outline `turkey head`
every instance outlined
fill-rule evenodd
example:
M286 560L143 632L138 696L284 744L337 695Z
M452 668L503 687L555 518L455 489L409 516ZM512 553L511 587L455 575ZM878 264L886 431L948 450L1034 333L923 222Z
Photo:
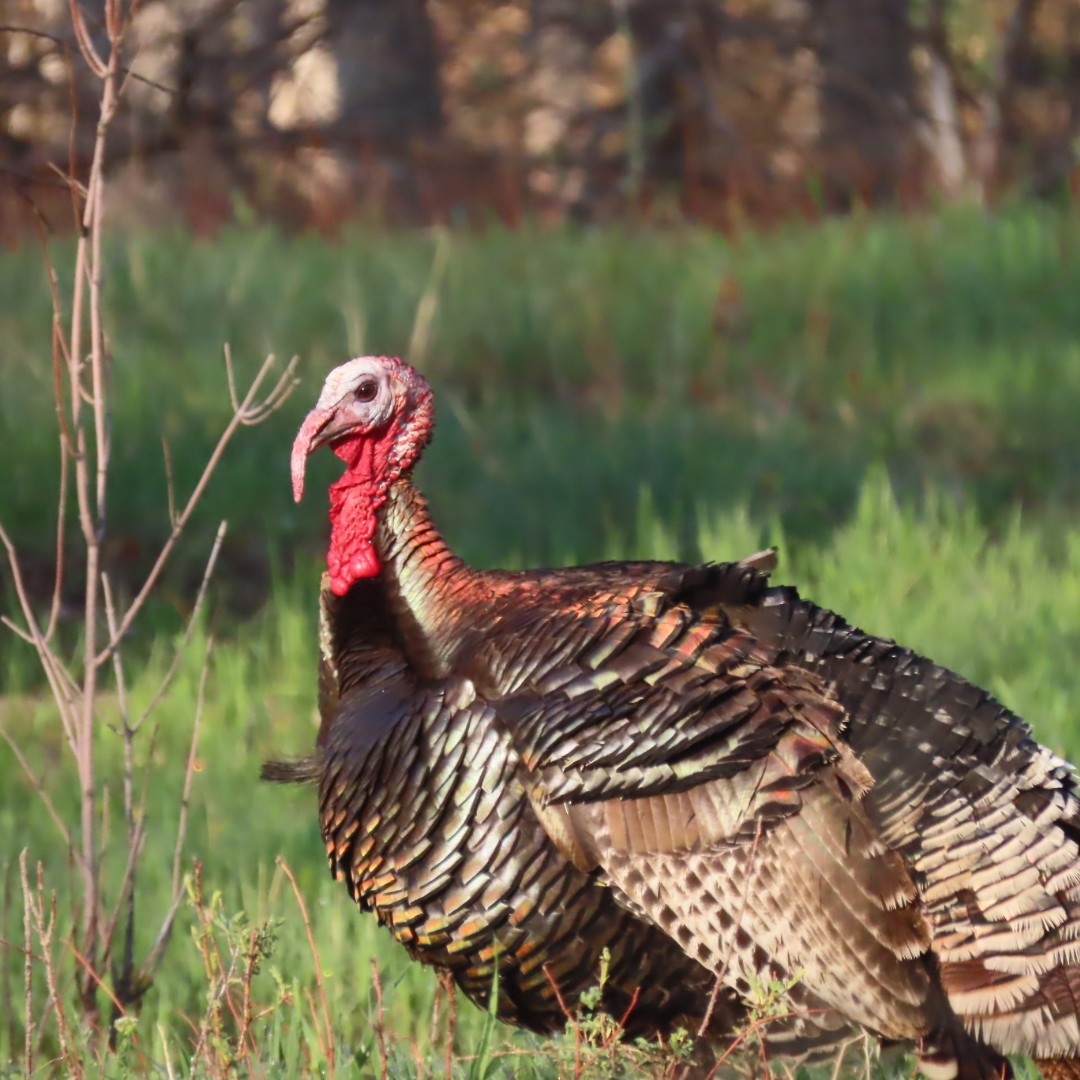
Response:
M394 481L412 468L430 437L433 425L432 393L423 377L399 359L388 357L359 357L346 362L329 373L315 407L304 420L292 447L291 468L294 500L302 499L307 456L325 444L347 465L343 476L329 487L331 532L327 561L331 588L334 594L343 597L357 580L377 576L381 566L373 543L380 510Z

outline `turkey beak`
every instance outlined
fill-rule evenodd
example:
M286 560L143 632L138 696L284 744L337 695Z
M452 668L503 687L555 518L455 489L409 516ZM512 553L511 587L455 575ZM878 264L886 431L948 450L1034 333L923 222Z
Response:
M319 446L318 438L333 418L332 411L315 408L307 415L294 441L291 454L291 475L294 501L298 503L302 500L307 457Z
M329 408L317 407L310 412L303 422L294 442L291 457L291 472L294 501L300 502L302 498L307 457L319 448L356 431L362 427L362 421L350 413L349 408L342 408L342 401Z

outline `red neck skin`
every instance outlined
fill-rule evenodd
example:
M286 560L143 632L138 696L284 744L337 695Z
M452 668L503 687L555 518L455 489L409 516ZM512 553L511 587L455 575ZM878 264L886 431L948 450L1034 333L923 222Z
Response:
M345 473L329 487L331 532L327 561L331 589L335 596L344 596L355 582L377 576L381 570L381 563L374 544L378 511L386 500L390 486L400 471L389 459L400 425L396 422L377 436L361 435L344 439L333 446L333 452L348 465Z

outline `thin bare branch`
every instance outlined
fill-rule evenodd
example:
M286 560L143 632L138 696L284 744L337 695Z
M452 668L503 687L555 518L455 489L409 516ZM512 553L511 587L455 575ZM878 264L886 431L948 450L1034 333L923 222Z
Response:
M0 23L0 33L9 34L23 34L27 36L52 42L59 48L66 49L68 44L59 36L50 32L21 24L5 23Z
M75 730L70 711L73 705L75 692L74 682L67 669L44 639L34 614L21 569L21 564L14 544L4 527L0 523L0 542L5 548L16 594L27 628L25 632L5 617L4 622L22 636L28 633L47 679L59 712L66 737L73 752L75 751Z
M133 950L135 910L135 877L143 840L145 817L136 818L134 807L134 730L130 717L122 649L118 647L112 655L123 742L123 804L127 842L127 862L114 909L102 934L101 943L101 967L107 967L110 961L113 938L122 909L126 906L128 914L125 936L125 948L121 971L117 984L133 992L132 981L134 973ZM110 635L115 634L117 623L116 608L109 576L103 572L101 578L107 624Z
M844 1041L837 1053L831 1080L839 1080L847 1049L852 1045L855 1040Z
M57 35L40 29L18 24L0 23L0 33L20 34L50 42L69 55L69 43ZM164 84L141 74L128 65L120 64L119 71L125 81L121 84L120 95L122 97L128 81L135 81L170 96L175 96L177 92L176 88Z
M262 408L264 403L257 403L258 392L274 362L273 356L267 356L219 439L169 536L160 550L157 558L138 593L120 622L117 633L91 662L99 666L105 662L124 636L154 587L190 517L198 503L226 448L239 427L247 424L252 413ZM295 385L294 373L297 360L293 358L266 399L274 401L274 408L279 408Z
M179 892L175 893L163 919L154 943L140 967L138 978L140 982L151 977L155 973L166 948L170 940L176 916L183 899L184 890L182 886Z
M32 646L36 643L34 637L28 632L20 627L11 619L5 615L0 615L0 623L6 627L24 642Z
M299 358L293 355L279 381L262 402L246 410L241 422L244 426L253 427L262 423L281 406L299 382L293 375Z
M21 563L15 546L4 526L0 523L0 542L5 548L16 594L21 609L28 626L28 631L20 631L12 622L11 626L24 636L28 636L29 640L36 645L41 636L21 571ZM11 622L5 617L5 622Z
M49 617L43 635L45 641L50 642L55 632L61 609L65 564L65 543L67 500L70 471L70 459L74 452L73 445L65 414L62 371L69 367L70 355L67 339L63 326L63 308L56 269L51 257L48 232L44 218L31 199L35 212L33 217L40 244L50 295L52 311L52 366L54 402L58 425L60 458L55 539L56 543L53 588ZM70 71L70 54L65 45L64 54Z
M230 402L234 415L240 411L240 402L237 394L236 383L231 351L231 345L227 341L223 346L224 363Z
M53 162L48 162L46 168L56 176L62 186L69 191L76 200L83 200L87 197L88 189L73 173L69 174ZM75 222L81 222L82 212L76 208L75 217Z
M422 365L430 343L431 329L439 305L439 292L449 259L451 245L449 232L443 228L436 232L436 244L431 267L425 287L417 308L407 354L410 363Z
M57 499L57 513L55 539L55 558L52 595L49 616L43 637L46 642L50 642L55 632L61 611L65 564L65 524L70 465L69 457L62 432L60 439L59 488ZM58 409L58 414L62 416L62 409Z
M25 1074L28 1078L33 1075L33 1035L34 1029L33 1006L33 976L32 923L30 894L27 871L28 850L24 848L20 854L19 860L24 910L24 1004L25 1008L24 1021L24 1060Z
M214 643L213 637L209 636L207 640L197 693L192 733L185 773L178 818L176 840L174 846L172 869L172 887L174 896L181 890L181 864L183 847L186 837L186 830L191 790L197 757L207 682Z
M116 903L101 935L101 966L106 967L110 963L112 942L121 913L126 903L130 915L133 902L135 877L145 838L145 817L132 821L132 831L129 835L127 857L124 874L121 879ZM134 972L124 968L123 973L130 977Z
M107 73L107 68L94 46L86 27L79 4L79 0L69 0L69 5L72 24L77 44L86 62L95 76L99 79L104 79Z
M120 0L105 0L105 15L106 29L110 42L115 47L120 41L125 21L122 16L122 5Z
M154 943L140 968L139 982L149 981L155 971L170 939L175 919L183 894L182 869L182 858L185 841L192 783L196 765L207 681L214 641L211 635L207 641L198 687L191 740L187 761L177 823L177 830L172 863L172 901L162 923Z
M130 730L130 719L127 704L127 690L121 649L119 647L113 651L112 655L118 702L123 731ZM102 593L105 607L106 621L110 634L115 633L116 621L116 610L111 581L107 572L102 572L101 577Z
M163 1025L159 1022L157 1026L158 1035L161 1041L163 1063L166 1075L169 1080L175 1080L176 1075L172 1064L167 1035Z
M718 976L714 982L705 1011L697 1031L697 1038L703 1038L707 1032L718 1000L724 985L722 979Z
M41 800L47 812L55 825L68 850L76 852L71 835L62 817L57 810L43 783L33 770L18 744L4 725L0 724L0 735L11 749L30 786Z
M322 967L312 929L308 911L295 877L284 858L279 855L276 859L277 864L288 878L301 913L314 963L316 986L319 996L325 1035L325 1044L322 1048L328 1063L329 1073L333 1075L335 1068L335 1056L333 1034L328 1005L321 973ZM320 1038L320 1044L324 1041Z
M170 528L174 528L177 521L174 478L170 446L166 436L162 433L161 438L166 484L167 506L168 517Z
M227 530L227 522L223 520L219 525L203 574L192 609L188 617L181 640L176 649L169 667L158 686L154 694L133 725L133 729L137 731L152 713L167 692L175 677L199 619L208 591Z

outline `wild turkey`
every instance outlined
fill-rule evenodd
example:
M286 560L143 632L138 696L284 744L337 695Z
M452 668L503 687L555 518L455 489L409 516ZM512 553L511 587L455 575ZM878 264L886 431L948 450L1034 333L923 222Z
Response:
M497 977L499 1016L544 1032L565 1023L555 988L571 1007L597 976L602 949L611 951L602 1004L636 1033L709 1022L715 1040L739 1025L755 984L790 983L791 1016L767 1029L769 1054L811 1055L858 1030L915 1047L928 1077L988 1078L1012 1075L1004 1054L1031 1053L1050 1077L1080 1077L1080 800L1072 768L1032 739L1028 727L981 689L888 640L868 635L767 579L768 557L741 564L608 563L561 570L476 571L455 556L440 537L409 475L433 431L433 401L423 377L398 359L365 356L333 370L292 447L293 495L301 499L307 455L327 444L347 467L330 489L331 538L321 600L320 728L315 756L304 763L266 765L270 779L318 779L322 829L333 871L418 960L450 972L467 995L484 1004Z

